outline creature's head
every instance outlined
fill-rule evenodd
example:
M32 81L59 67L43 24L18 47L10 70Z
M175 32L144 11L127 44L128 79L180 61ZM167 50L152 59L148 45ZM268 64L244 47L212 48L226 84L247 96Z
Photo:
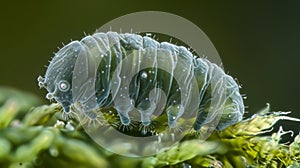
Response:
M77 58L80 51L82 47L78 41L73 41L58 51L55 56L51 61L44 78L40 77L38 78L39 86L47 89L48 93L46 98L50 99L54 99L61 104L63 108L66 113L70 112L70 107L74 102L72 92L72 82L74 67Z

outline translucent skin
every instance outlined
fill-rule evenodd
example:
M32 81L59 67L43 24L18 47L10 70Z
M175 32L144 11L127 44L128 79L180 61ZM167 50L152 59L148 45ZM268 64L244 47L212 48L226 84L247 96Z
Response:
M39 83L46 88L49 93L48 97L53 97L56 101L61 103L66 113L70 113L70 106L74 104L79 104L78 109L92 120L96 117L90 112L98 108L113 108L117 110L121 121L123 125L129 125L131 122L130 112L136 108L140 115L140 121L144 126L148 126L151 122L151 116L157 113L158 110L163 109L163 115L167 115L167 122L170 127L175 127L178 119L184 116L184 112L196 113L196 119L194 123L194 129L199 130L203 125L219 117L219 122L216 128L220 130L241 120L244 113L244 105L240 94L238 85L233 78L224 73L223 69L205 59L196 57L184 47L175 45L165 42L160 43L149 37L145 37L135 34L120 34L113 32L106 33L96 33L90 36L87 36L80 41L74 41L64 47L56 53L47 70L44 78L40 78ZM183 93L182 90L187 90L191 88L196 88L199 98L198 104L193 103L193 91L187 91L186 97L182 97ZM164 107L159 107L163 94L163 92L167 100ZM126 77L132 79L126 84ZM192 83L194 78L197 83ZM152 92L156 88L160 89ZM145 68L140 68L144 65Z

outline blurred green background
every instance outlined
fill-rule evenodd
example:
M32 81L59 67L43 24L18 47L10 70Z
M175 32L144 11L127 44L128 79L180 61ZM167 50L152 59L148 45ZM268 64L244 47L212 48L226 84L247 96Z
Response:
M276 3L255 1L227 3L219 1L214 3L185 1L104 1L87 0L83 1L78 0L24 1L1 1L0 12L1 25L0 30L0 47L1 51L0 70L0 85L10 86L35 93L41 97L45 97L45 91L38 88L36 80L39 75L44 75L48 61L63 43L67 44L71 39L76 40L83 38L85 33L90 34L94 32L96 28L115 18L129 13L146 10L155 10L173 13L181 16L191 21L200 27L209 37L221 56L226 72L238 79L239 83L243 85L241 92L248 96L244 104L250 108L245 109L251 114L264 107L267 102L271 104L271 109L275 111L292 111L291 116L300 117L299 97L300 93L299 63L300 59L299 41L300 35L300 3L295 1ZM300 129L300 123L281 122L280 125L285 125L284 129L292 129L298 133Z

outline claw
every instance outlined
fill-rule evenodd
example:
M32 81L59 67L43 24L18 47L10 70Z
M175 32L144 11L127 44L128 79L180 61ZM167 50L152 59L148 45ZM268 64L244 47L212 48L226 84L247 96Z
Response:
M37 79L38 83L38 86L41 88L45 87L45 82L44 84L45 80L43 77L39 76Z

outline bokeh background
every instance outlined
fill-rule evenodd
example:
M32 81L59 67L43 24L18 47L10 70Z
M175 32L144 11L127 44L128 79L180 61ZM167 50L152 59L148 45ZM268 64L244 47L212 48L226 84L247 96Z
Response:
M241 92L247 95L245 102L249 116L264 107L267 103L271 103L271 109L275 111L292 111L291 116L300 117L300 107L299 103L300 89L299 67L300 57L300 1L275 3L255 1L229 3L220 1L213 3L190 1L113 1L78 0L24 1L1 1L0 12L0 86L9 86L32 92L41 97L45 97L45 91L38 88L36 79L39 75L43 75L46 70L45 66L53 55L63 43L67 44L71 39L76 40L83 38L85 32L90 35L100 26L113 19L129 13L146 10L155 10L173 13L188 19L200 27L209 37L221 56L226 72L238 79L239 83L243 86ZM278 124L284 126L284 130L291 129L298 133L300 129L300 123L283 121Z

